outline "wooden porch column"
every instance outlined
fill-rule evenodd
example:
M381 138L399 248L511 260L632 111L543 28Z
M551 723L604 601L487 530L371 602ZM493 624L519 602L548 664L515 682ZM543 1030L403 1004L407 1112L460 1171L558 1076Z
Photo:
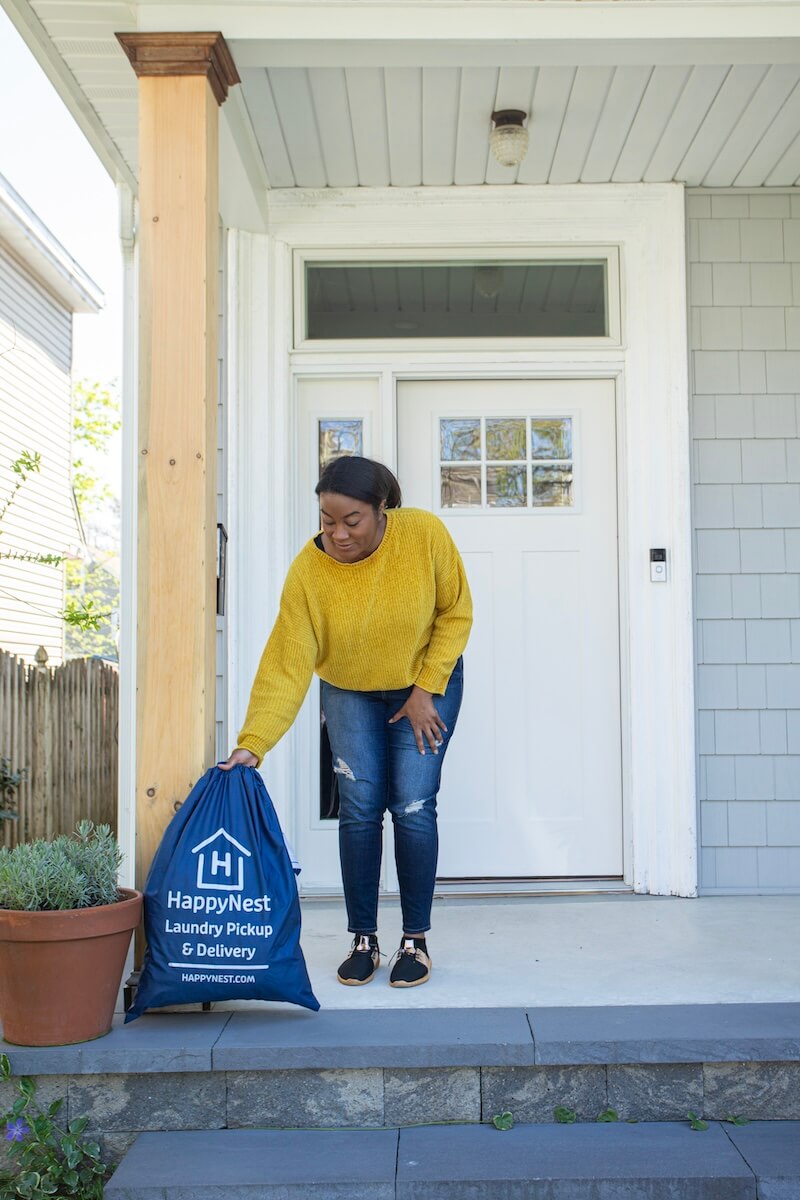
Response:
M172 34L126 33L117 35L139 78L139 300L137 717L136 754L137 886L141 886L159 841L179 802L215 758L215 700L218 190L218 111L231 85L240 79L221 33Z

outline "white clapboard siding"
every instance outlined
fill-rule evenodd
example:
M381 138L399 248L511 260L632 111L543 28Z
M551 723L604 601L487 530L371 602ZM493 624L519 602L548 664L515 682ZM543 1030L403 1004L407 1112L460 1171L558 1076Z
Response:
M0 548L42 553L58 553L77 548L79 533L71 492L71 413L70 380L72 316L12 255L0 245L0 493L0 503L8 497L18 479L9 466L23 450L41 454L41 469L24 483L1 525ZM44 645L52 665L62 662L64 649L64 568L0 559L0 647L31 661L40 645Z

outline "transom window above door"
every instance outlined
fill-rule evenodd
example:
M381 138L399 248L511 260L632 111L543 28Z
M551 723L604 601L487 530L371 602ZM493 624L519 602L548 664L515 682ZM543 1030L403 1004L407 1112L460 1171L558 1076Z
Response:
M570 259L449 261L306 261L304 284L304 336L306 341L449 339L527 339L602 338L609 337L608 260Z
M439 418L439 471L440 501L442 509L509 509L564 508L573 506L573 417L470 417Z

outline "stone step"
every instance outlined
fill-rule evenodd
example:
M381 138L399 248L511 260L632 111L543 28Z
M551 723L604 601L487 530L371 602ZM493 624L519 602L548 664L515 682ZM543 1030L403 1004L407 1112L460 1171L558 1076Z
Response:
M520 1125L502 1133L489 1125L430 1126L376 1130L231 1130L143 1133L136 1140L105 1189L105 1200L531 1200L676 1200L797 1200L800 1195L800 1121L754 1123L743 1127L713 1123L701 1133L679 1123Z

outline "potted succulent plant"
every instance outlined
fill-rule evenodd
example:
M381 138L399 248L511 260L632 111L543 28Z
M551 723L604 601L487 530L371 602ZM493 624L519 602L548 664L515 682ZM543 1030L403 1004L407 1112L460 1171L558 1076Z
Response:
M141 920L142 893L119 888L117 880L121 857L119 846L109 827L83 820L72 836L61 835L51 840L41 839L9 849L0 847L0 1015L5 1041L22 1045L61 1045L94 1039L109 1032L132 933Z

